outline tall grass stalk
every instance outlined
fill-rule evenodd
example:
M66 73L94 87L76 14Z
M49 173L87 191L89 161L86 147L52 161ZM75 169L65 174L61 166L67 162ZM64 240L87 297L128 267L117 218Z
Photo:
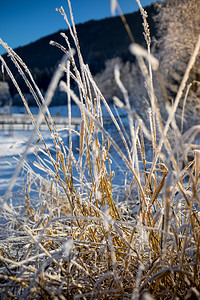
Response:
M138 1L143 18L147 50L142 49L131 40L130 50L137 58L145 83L151 105L149 126L141 120L131 106L126 88L120 78L120 70L116 68L115 77L118 85L122 92L125 103L115 97L115 103L127 113L129 127L125 127L121 118L116 118L95 82L89 69L82 57L70 1L68 0L72 26L63 8L58 9L66 21L76 48L77 59L67 36L62 34L66 47L51 40L51 44L57 47L64 52L64 56L53 78L45 97L43 97L27 67L14 51L0 39L0 44L4 46L16 67L28 86L40 110L37 120L35 120L24 95L3 58L0 56L1 62L17 89L35 128L6 194L1 199L0 286L2 299L176 299L199 299L200 281L199 247L200 243L199 196L200 151L195 139L200 131L198 124L182 134L177 127L175 119L178 104L183 94L190 71L195 62L200 46L200 39L198 40L173 105L166 101L167 123L162 119L154 87L153 76L159 73L159 63L150 53L150 35L146 13ZM57 85L67 94L68 126L59 131L54 124L48 108ZM26 181L23 193L24 197L21 204L16 204L11 192L21 167L25 170ZM73 100L79 108L82 119L79 132L74 132L72 126ZM54 152L49 147L39 126L44 118L53 142ZM112 160L120 162L122 171L120 176L125 185L115 182ZM107 109L113 131L105 129L105 122L102 107ZM35 156L32 166L26 159L28 152L33 145ZM169 133L170 125L178 135L179 142L174 144ZM74 154L73 139L74 133L79 137L78 155ZM77 85L78 94L74 93L70 86L72 79ZM68 143L62 138L62 130L68 130ZM193 155L192 161L188 162L187 157L192 151ZM117 1L112 1L114 10L117 6ZM60 79L64 73L66 77L66 82ZM44 173L42 177L33 166ZM34 142L34 135L38 135L38 141Z

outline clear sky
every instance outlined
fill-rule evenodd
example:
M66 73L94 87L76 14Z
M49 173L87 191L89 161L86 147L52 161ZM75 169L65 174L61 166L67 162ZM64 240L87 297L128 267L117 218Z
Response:
M0 36L5 43L14 48L25 45L38 39L62 29L66 29L68 27L59 12L56 12L55 8L58 7L63 6L68 15L68 9L67 0L0 0ZM71 0L72 7L75 21L76 24L85 22L92 19L100 19L111 16L110 7L110 0ZM136 0L118 0L119 3L123 12L126 13L132 12L138 10L138 6ZM140 0L143 7L152 3L154 0ZM4 53L5 51L1 45L0 48L0 54Z

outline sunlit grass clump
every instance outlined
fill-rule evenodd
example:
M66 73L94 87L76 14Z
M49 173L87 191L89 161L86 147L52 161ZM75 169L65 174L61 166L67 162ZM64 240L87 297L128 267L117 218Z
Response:
M72 27L62 7L59 10L68 24L76 49L78 63L73 56L75 52L71 47L68 38L63 34L67 47L50 42L61 49L65 54L44 98L26 66L13 50L0 40L28 86L40 110L37 120L34 119L27 102L4 60L0 57L4 69L10 76L22 99L35 128L5 196L1 198L0 287L2 299L170 299L199 299L200 281L199 248L200 244L199 185L200 161L200 151L194 141L200 130L199 125L194 126L182 135L176 124L176 110L183 93L189 73L194 63L200 47L199 39L184 76L179 90L172 105L166 100L167 121L163 123L153 85L153 74L159 75L158 62L150 53L150 36L145 11L140 7L144 21L145 36L147 43L147 51L132 43L130 50L136 57L143 75L151 106L149 113L149 121L143 122L131 107L127 91L120 79L120 70L115 69L116 81L124 97L123 102L115 97L115 104L126 112L129 126L124 127L120 117L116 118L94 81L88 66L83 62L69 0ZM59 84L67 96L69 128L62 129L68 131L68 143L62 139L62 134L56 129L48 109L53 93ZM26 171L22 202L19 206L15 205L16 199L10 194L17 175L22 167ZM71 122L72 112L72 100L79 106L82 119L79 132L74 132ZM55 148L50 149L39 127L44 117ZM113 158L122 166L121 175L122 185L115 181L115 174L113 168ZM39 170L38 174L25 159L32 145L36 156L33 165ZM111 131L105 130L102 105L109 111ZM78 155L73 153L73 135L78 135ZM78 87L78 95L70 89L71 81L75 81ZM187 160L188 152L193 154L191 162ZM176 137L176 143L173 138L172 130ZM66 80L61 80L64 73ZM36 142L33 134L37 134Z

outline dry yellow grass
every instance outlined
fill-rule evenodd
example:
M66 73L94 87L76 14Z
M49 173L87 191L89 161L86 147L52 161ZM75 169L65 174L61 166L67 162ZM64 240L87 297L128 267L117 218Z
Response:
M30 166L26 165L28 169L27 182L24 192L24 208L9 206L9 195L17 173L23 165L28 150L33 140L32 136L7 194L1 200L0 285L1 299L187 299L200 299L200 254L199 250L200 242L199 183L200 161L198 146L194 144L194 139L200 129L198 125L181 135L175 121L176 109L184 90L188 76L200 47L200 38L197 43L173 105L166 103L169 114L167 122L163 124L153 85L153 75L158 69L157 61L150 55L150 48L137 52L138 48L131 48L135 51L145 81L152 108L150 115L149 130L131 108L126 90L120 79L119 70L116 70L116 80L123 93L125 100L124 110L128 113L131 145L127 140L119 121L113 115L106 101L94 81L87 65L83 63L73 18L70 1L68 0L72 23L71 27L62 6L59 10L66 20L75 43L79 61L79 67L75 62L72 50L67 37L63 35L67 43L68 50L62 46L52 42L64 51L65 55L52 81L44 100L26 66L13 50L1 41L29 87L40 109L38 119L34 120L25 99L2 57L0 59L19 92L36 129L51 167L50 169L35 147L38 168L43 169L47 176L39 179ZM72 149L72 131L69 112L69 146L67 150L54 125L48 108L52 95L64 71L67 76L67 82L61 82L62 88L68 94L68 108L70 113L72 99L80 108L82 119L80 130L79 159L75 159ZM113 150L126 165L132 182L124 188L125 199L121 203L117 203L113 189L113 174L110 154ZM120 148L117 142L104 128L101 104L106 106L112 121L125 148ZM54 158L39 129L41 118L45 118L55 146L56 158ZM70 88L70 76L78 83L79 96L75 95ZM168 133L171 125L176 134L176 144L172 143ZM152 162L147 161L145 139L152 152ZM37 202L32 199L31 188L34 183L37 187ZM194 151L194 157L191 162L187 162L187 153ZM118 98L115 103L122 104ZM148 67L143 59L147 59ZM145 21L146 16L142 9ZM145 28L149 30L146 23Z

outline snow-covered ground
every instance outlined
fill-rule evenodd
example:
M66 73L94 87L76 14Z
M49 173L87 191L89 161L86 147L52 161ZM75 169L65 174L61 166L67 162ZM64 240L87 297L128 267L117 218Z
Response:
M16 168L21 156L24 152L26 148L27 142L33 130L25 130L21 129L11 131L7 129L0 131L0 196L3 196L7 188ZM13 191L17 191L22 183L21 176L19 176L14 187ZM32 155L32 150L31 147L27 158L30 160ZM43 135L48 137L49 134L47 130L43 130Z
M32 129L28 130L24 130L22 125L20 129L18 125L17 129L14 128L11 132L8 127L0 130L0 196L4 195L9 185L10 180L13 175L21 155L24 153L28 140L32 132ZM68 114L66 106L51 107L50 110L52 116L58 115L63 116L67 116ZM47 129L42 129L42 133L45 138L45 140L50 148L53 144L51 137ZM21 175L19 175L14 186L13 191L15 192L20 189L23 183ZM114 170L116 179L115 179L119 184L119 176L121 172L118 167L113 161L112 169ZM72 106L72 116L75 117L80 116L80 109L76 106ZM24 107L12 107L12 113L15 114L24 113ZM35 158L34 154L32 153L33 147L29 152L27 159L33 161ZM107 110L103 107L103 117L109 117ZM67 140L67 132L65 131L61 133L63 139ZM37 108L32 108L32 113L37 113ZM118 111L123 118L125 114L123 111ZM116 113L113 107L111 107L112 111L116 116ZM35 141L39 138L35 135ZM120 165L121 164L118 159L117 163Z

